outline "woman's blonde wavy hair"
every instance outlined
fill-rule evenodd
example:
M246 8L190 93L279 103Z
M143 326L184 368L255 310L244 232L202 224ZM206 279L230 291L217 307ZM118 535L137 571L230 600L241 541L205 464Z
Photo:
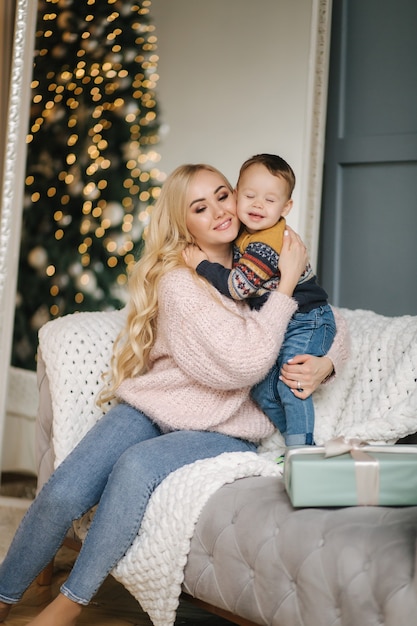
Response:
M158 287L161 277L173 269L185 265L182 256L182 252L188 244L194 243L193 238L186 225L187 211L187 195L190 184L197 173L204 170L218 173L224 180L228 188L232 190L230 183L218 169L206 164L186 164L178 167L170 174L163 185L160 195L153 210L145 240L143 252L129 275L129 293L130 297L126 324L115 341L110 370L105 376L105 386L99 397L99 404L103 405L114 398L116 389L124 379L140 375L147 371L149 354L155 340L156 324L158 309Z

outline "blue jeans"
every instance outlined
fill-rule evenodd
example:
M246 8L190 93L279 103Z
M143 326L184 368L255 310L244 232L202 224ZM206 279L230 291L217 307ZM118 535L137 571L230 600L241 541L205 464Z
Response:
M331 306L327 305L316 308L307 313L295 313L289 323L277 361L264 380L253 387L251 394L255 401L283 435L286 445L314 445L314 408L312 396L305 399L297 398L287 386L279 380L280 371L283 364L296 355L307 354L322 356L326 354L330 348L336 332L336 326Z
M120 404L111 409L91 430L54 472L28 510L16 533L7 555L0 567L0 601L15 604L34 579L54 557L74 519L79 518L94 505L99 504L84 543L70 574L60 591L72 601L87 605L106 577L131 546L138 532L147 505L152 493L165 477L176 469L200 459L214 457L224 452L256 450L256 444L215 432L193 431L176 431L165 434L144 414L125 404Z

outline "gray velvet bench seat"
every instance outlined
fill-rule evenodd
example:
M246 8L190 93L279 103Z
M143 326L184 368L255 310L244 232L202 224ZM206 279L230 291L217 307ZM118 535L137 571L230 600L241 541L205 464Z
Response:
M207 503L196 526L185 572L184 590L189 594L225 611L224 615L238 624L261 624L267 626L412 626L417 623L417 582L416 561L417 507L394 508L372 507L356 507L332 509L293 509L280 478L271 477L251 477L239 480L218 490Z

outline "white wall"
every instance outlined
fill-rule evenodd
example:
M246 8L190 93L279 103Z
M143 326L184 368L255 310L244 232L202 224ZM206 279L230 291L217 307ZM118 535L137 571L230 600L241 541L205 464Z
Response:
M159 58L157 95L165 130L158 148L162 156L161 169L167 173L183 162L206 162L215 165L235 184L240 164L247 158L258 152L278 153L291 164L297 176L297 183L294 195L295 205L289 223L300 231L299 201L303 178L308 82L312 10L313 0L152 0L151 15L156 27Z

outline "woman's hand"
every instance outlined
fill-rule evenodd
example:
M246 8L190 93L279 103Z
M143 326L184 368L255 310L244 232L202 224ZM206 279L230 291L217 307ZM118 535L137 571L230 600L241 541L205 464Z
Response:
M291 389L295 396L301 399L306 399L314 392L325 379L333 373L333 364L330 358L326 356L320 357L305 354L303 355L298 355L293 358L282 367L280 374L280 379Z
M190 244L183 250L182 255L184 260L187 266L195 270L201 261L205 260L209 260L207 256L197 245Z
M278 263L278 266L281 274L281 278L277 290L291 297L299 279L308 264L308 259L306 247L297 233L287 226L284 234L282 247Z

